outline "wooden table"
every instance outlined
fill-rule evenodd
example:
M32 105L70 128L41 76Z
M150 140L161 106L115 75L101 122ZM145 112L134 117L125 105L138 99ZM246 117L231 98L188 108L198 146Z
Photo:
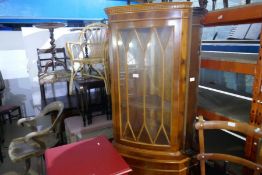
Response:
M48 149L45 153L46 169L48 175L61 175L59 174L68 175L74 175L72 174L81 175L119 175L126 174L132 171L124 160L109 141L103 136L99 136L91 139L85 140L78 142L57 147Z

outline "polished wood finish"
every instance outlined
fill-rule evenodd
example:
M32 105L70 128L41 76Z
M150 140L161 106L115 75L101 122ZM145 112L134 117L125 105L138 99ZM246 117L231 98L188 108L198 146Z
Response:
M262 94L261 90L262 84L262 42L262 30L261 28L260 39L260 44L259 57L256 66L256 72L253 85L253 96L252 107L250 113L250 123L260 126L262 123L262 102L261 104L262 98ZM257 156L256 145L255 147L253 143L257 140L252 137L248 137L245 149L245 155L251 159L254 160Z
M262 108L261 104L262 98L261 88L262 78L262 60L261 62L262 54L262 48L261 50L262 44L262 34L260 34L260 48L259 55L257 61L254 65L239 63L229 63L213 61L206 60L201 63L203 67L215 69L225 71L230 71L240 73L249 74L254 76L253 93L253 99L251 107L250 116L250 120L249 122L253 125L260 125L262 122ZM262 15L261 11L262 7L262 3L256 3L248 5L242 6L213 11L208 13L205 17L203 21L204 26L212 26L227 25L238 24L253 23L258 22L256 23L261 23L262 19ZM251 160L255 160L257 156L257 152L255 142L257 141L252 137L248 136L246 140L245 152L245 156ZM208 111L205 109L198 108L198 114L202 114L206 116L204 117L211 120L214 119L219 119L226 120L226 116L220 116L213 112ZM233 66L230 69L229 64ZM232 119L227 118L231 121Z
M252 4L243 6L234 7L220 10L213 11L208 13L205 18L204 17L203 23L205 26L209 26L228 25L238 24L249 23L254 23L258 22L258 23L262 21L262 15L261 11L262 7L262 3L254 3L256 4Z
M106 114L108 120L112 118L111 117L108 112L108 105L107 101L109 100L109 96L106 95L105 89L105 85L103 80L94 78L89 78L85 79L75 79L74 82L76 94L78 100L78 104L83 121L84 126L86 126L86 124L92 124L93 113L94 111L99 113L99 115L104 114ZM91 92L91 89L95 90L95 92Z
M134 174L187 174L189 162L189 158L181 152L184 142L188 100L189 69L190 55L192 11L190 2L185 2L181 3L158 3L142 4L120 7L114 7L105 10L109 16L110 36L110 59L113 119L115 146L132 168ZM199 61L195 65L194 69L199 69ZM194 102L192 108L196 109ZM195 51L200 48L194 48ZM197 53L195 58L198 59Z
M184 149L194 149L195 145L193 145L193 133L194 129L192 123L194 123L195 118L197 115L197 105L196 107L197 102L198 88L199 83L200 55L201 51L200 50L202 31L202 27L203 27L200 21L202 20L204 16L207 12L205 9L201 8L193 8L192 30L191 39L191 53L190 58L189 79L188 88L187 103L186 101L187 107L187 115L184 123L187 125L183 128L185 129L186 137L184 145L183 144Z
M236 122L236 120L232 119L227 116L220 115L216 113L208 111L207 109L200 107L198 107L197 110L197 114L200 115L205 116L203 117L207 120L216 120L225 121L229 121Z
M201 68L212 69L220 71L232 72L244 74L255 75L255 70L256 65L254 64L242 63L229 61L225 61L209 60L202 59L201 62Z
M256 127L248 124L246 123L235 122L217 121L204 121L202 117L203 116L200 116L199 120L200 121L195 124L195 128L198 130L199 134L199 142L200 152L197 156L198 160L200 160L200 163L201 175L205 175L206 174L205 169L205 160L221 160L228 161L242 165L254 170L254 175L257 175L262 172L262 165L239 157L226 154L212 153L205 153L204 142L204 133L203 135L204 130L223 129L238 132L245 135L250 137L261 138L262 136L262 131L260 127Z

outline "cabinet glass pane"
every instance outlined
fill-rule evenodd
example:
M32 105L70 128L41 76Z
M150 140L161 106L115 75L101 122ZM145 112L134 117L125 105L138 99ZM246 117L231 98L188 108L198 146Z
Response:
M171 103L173 79L173 64L174 52L170 52L174 46L174 27L154 27L150 28L138 28L119 30L117 41L119 57L120 82L121 113L122 135L122 139L132 140L137 142L154 144L165 145L170 144Z

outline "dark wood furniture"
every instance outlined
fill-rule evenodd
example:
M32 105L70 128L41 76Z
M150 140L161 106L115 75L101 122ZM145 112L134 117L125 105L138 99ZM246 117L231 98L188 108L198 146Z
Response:
M64 63L59 61L61 60L57 60L56 53L56 48L54 36L54 29L58 28L63 27L66 25L62 23L39 23L41 24L36 24L35 27L42 29L47 29L49 30L50 38L50 44L51 48L50 46L52 57L51 56L52 60L52 61L49 62L53 65L59 64L63 64Z
M5 115L9 115L8 116L9 123L12 123L12 118L16 117L21 119L22 115L20 106L16 105L4 105L2 104L2 100L5 88L5 83L0 70L0 160L3 164L2 144L3 142L4 144L4 130L3 125L5 122Z
M115 7L106 9L109 19L109 23L111 32L110 45L112 56L110 60L112 91L112 100L114 139L114 145L129 164L134 171L134 174L187 174L189 165L190 158L182 152L185 142L187 122L192 119L187 120L188 110L192 108L190 115L196 110L196 103L190 103L188 94L190 90L196 97L197 79L198 70L189 73L190 69L198 69L198 53L190 54L192 18L192 10L190 1L181 3L153 3L120 7ZM196 38L192 40L197 45L193 48L192 52L198 51L200 43L199 29L196 29L194 34ZM194 24L200 28L199 19L195 19ZM189 67L191 59L197 59L191 67ZM189 89L190 83L193 83L192 89Z
M262 169L261 160L256 163L257 161L254 162L237 156L227 154L215 153L206 153L205 148L204 130L215 130L213 129L219 130L224 129L237 132L242 134L253 138L254 137L258 139L262 137L262 132L260 127L256 127L252 125L250 125L246 123L237 122L215 121L204 121L202 117L202 115L199 120L200 121L195 124L195 128L198 130L199 142L199 146L200 152L197 156L198 160L200 160L200 163L201 175L205 175L206 174L205 161L208 160L224 160L228 161L245 166L253 170L253 175L258 175L262 173ZM258 157L259 160L262 157ZM217 144L219 143L215 143L213 144Z
M105 85L103 80L95 78L89 78L85 79L75 79L74 82L76 94L78 98L78 102L80 109L81 114L83 118L84 124L85 127L86 125L86 121L87 119L87 124L92 124L92 117L94 116L93 112L97 111L100 114L106 114L108 120L112 118L111 117L109 113L109 108L108 102L110 97L106 94L105 89ZM93 91L93 92L90 91L94 90Z
M11 125L12 121L12 118L21 118L22 116L22 114L20 106L16 105L4 105L0 106L0 116L3 123L5 123L5 119L4 116L7 115L8 117L9 122Z
M7 115L8 117L9 123L12 123L12 118L16 117L21 119L22 115L21 109L19 105L12 105L8 104L2 105L2 99L5 88L5 85L4 80L2 76L1 71L0 72L0 122L1 122L5 123L5 119L4 116ZM1 142L1 138L0 140Z
M200 93L200 101L198 109L198 114L203 115L205 119L212 120L226 120L234 122L246 122L252 125L257 126L261 125L262 121L261 115L262 111L261 103L262 99L261 93L262 71L261 67L262 61L261 62L262 52L262 31L260 37L260 51L255 55L250 55L238 53L232 54L226 54L226 60L224 56L219 56L215 53L209 54L204 53L201 62L201 68L213 70L223 71L248 75L251 75L254 79L252 91L252 97L246 98L239 98L230 96L216 92L212 92L206 89L201 88ZM204 26L210 26L229 25L251 23L262 23L262 15L261 13L262 3L257 3L248 5L231 8L209 12L206 16L203 21ZM245 149L245 157L254 160L257 154L255 145L256 139L252 137L247 137Z
M37 61L38 71L40 90L41 94L41 98L42 100L46 100L45 87L46 84L53 84L57 82L66 82L67 91L67 95L69 95L69 88L70 72L67 67L69 59L67 57L65 53L65 49L63 48L57 48L51 49L37 49L38 60ZM62 64L57 64L53 59L53 54L52 56L54 49L56 54L55 60Z

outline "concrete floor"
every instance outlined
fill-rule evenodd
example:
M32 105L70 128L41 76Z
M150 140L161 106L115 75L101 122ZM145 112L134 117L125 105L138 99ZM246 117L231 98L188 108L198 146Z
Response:
M11 125L8 121L7 123L3 125L4 129L4 135L5 141L2 145L2 151L4 158L4 162L0 164L0 174L3 175L18 175L23 174L25 165L24 162L13 163L10 159L8 155L8 147L12 139L23 136L30 132L30 130L24 127L18 127L16 124L16 120L13 120L12 124ZM45 165L43 160L39 158L32 158L31 161L31 168L28 174L29 175L36 175L45 174L45 170L44 169Z

